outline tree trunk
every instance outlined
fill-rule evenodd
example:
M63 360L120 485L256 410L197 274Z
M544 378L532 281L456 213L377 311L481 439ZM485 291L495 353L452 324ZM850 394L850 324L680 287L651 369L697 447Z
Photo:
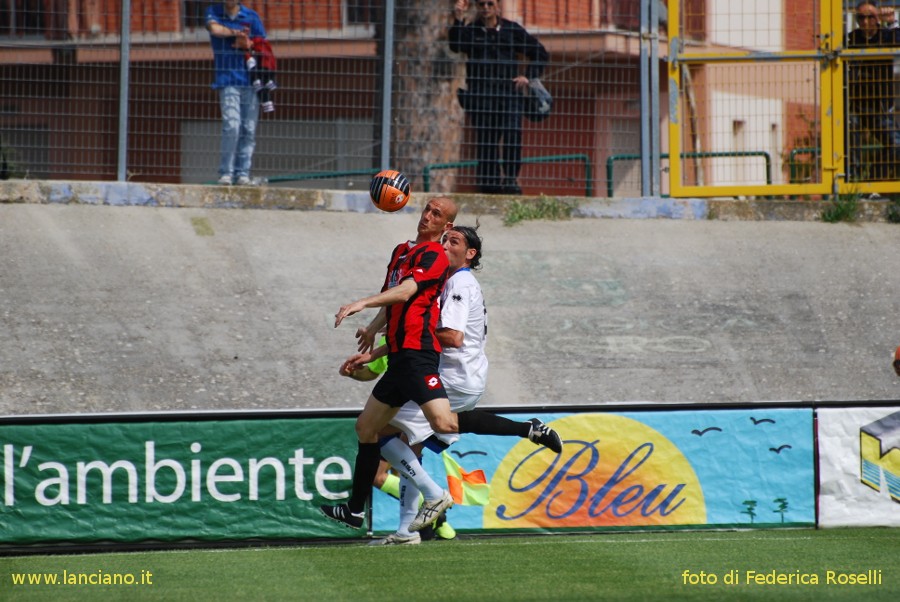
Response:
M456 90L464 80L465 69L463 58L450 52L447 41L447 33L452 20L452 0L396 0L392 94L391 143L391 156L392 166L404 172L410 178L414 191L423 191L423 170L428 164L458 161L463 137L464 115L456 99ZM453 188L455 170L438 170L430 175L430 192L450 192Z

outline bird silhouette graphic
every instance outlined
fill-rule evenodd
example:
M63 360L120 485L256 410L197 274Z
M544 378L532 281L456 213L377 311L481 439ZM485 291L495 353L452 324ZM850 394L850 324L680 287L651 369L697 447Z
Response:
M783 450L793 448L789 445L787 443L776 448L769 448L769 450L777 454L780 454Z
M708 427L702 430L694 429L690 432L693 434L698 436L702 436L711 431L715 431L722 432L721 428L713 426L714 427Z
M751 416L750 419L753 423L754 425L758 425L762 423L768 423L775 424L776 422L775 420L766 418L761 419L757 419Z
M469 455L480 455L487 456L488 454L483 451L476 451L460 452L456 450L450 450L450 453L457 455L461 459Z

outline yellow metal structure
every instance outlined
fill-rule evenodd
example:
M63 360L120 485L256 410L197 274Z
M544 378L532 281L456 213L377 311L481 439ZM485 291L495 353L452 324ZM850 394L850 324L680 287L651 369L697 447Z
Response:
M837 194L884 194L900 192L900 182L896 178L868 181L863 177L848 177L847 103L845 97L845 80L848 63L900 57L900 48L846 48L845 25L852 15L844 14L841 0L819 0L813 14L817 20L816 48L808 50L770 51L734 51L723 46L692 44L683 38L683 1L673 0L669 5L668 86L669 98L669 190L673 197L787 196L792 197ZM712 66L751 70L755 73L776 73L776 69L793 69L799 73L817 73L817 89L808 93L815 94L816 120L810 148L794 149L788 161L787 144L781 143L782 171L791 173L791 177L779 178L772 182L717 182L705 175L714 156L735 158L734 148L697 148L701 140L711 138L710 133L701 131L712 122L711 118L692 114L691 107L693 103L692 73L702 73ZM797 150L805 153L815 161L809 178L802 182L793 181L794 154ZM685 139L692 128L700 128L695 140ZM697 163L697 155L706 157L707 164ZM750 149L742 160L749 161Z

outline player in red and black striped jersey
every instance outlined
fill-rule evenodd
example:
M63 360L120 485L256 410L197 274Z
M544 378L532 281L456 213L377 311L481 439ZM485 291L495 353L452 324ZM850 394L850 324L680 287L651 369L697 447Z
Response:
M359 350L365 352L372 349L376 334L387 325L388 368L374 388L356 422L356 430L359 441L350 499L346 504L321 506L321 511L329 518L355 528L363 526L364 510L381 457L379 435L406 402L411 400L419 404L433 430L441 434L470 433L527 437L538 443L549 446L558 453L562 450L559 436L545 425L531 422L518 423L481 410L453 414L440 378L438 368L441 347L436 334L440 295L448 274L449 262L440 243L444 233L452 227L458 210L454 201L447 197L436 197L427 203L419 220L416 240L395 247L382 292L341 307L335 317L335 328L345 319L367 308L382 308L367 328L358 329ZM435 521L453 502L450 493L435 486L435 491L425 494L425 502L410 529L416 530Z
M428 349L440 352L441 348L435 335L439 314L438 301L449 271L449 264L442 246L440 242L427 241L417 244L411 241L398 245L393 251L382 292L394 287L407 278L412 278L418 286L419 294L415 295L408 303L390 305L385 308L385 317L387 325L387 338L389 351L395 353L403 349Z

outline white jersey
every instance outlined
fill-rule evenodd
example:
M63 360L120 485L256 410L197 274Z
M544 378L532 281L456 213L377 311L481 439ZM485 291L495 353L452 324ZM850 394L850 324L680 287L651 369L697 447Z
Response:
M485 391L488 368L488 361L484 351L487 332L487 318L486 309L481 288L477 280L468 268L460 268L446 281L441 297L441 308L438 328L450 328L464 333L463 345L457 348L444 346L440 358L440 375L444 385L468 394L480 394Z

